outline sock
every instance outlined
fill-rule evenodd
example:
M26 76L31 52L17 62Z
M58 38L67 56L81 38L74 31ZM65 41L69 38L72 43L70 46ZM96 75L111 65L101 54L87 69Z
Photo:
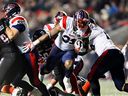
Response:
M68 78L65 76L63 80L65 87L66 91L68 92L66 93L71 93L72 92L72 88L70 80L70 78Z
M14 87L10 87L9 90L10 94L11 92L11 95L14 89Z
M73 92L75 92L75 94L79 94L79 96L81 95L77 84L77 79L75 75L73 74L75 73L72 73L71 78L71 83Z
M46 86L48 90L54 86L50 83Z
M1 90L1 92L6 93L10 93L11 94L14 89L14 87L10 85L4 85Z
M86 93L89 91L90 87L90 83L87 79L86 83L82 86L83 91Z

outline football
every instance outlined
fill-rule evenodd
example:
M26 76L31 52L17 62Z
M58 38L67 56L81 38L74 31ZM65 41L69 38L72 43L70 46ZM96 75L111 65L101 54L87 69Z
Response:
M87 51L86 47L85 49L84 47L84 43L81 39L77 39L74 44L75 50L77 54L82 55L83 54L84 55Z

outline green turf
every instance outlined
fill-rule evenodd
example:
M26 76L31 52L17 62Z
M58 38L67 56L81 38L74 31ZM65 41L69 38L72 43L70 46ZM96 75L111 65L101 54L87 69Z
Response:
M104 82L104 80L100 80L101 90L101 96L128 96L128 93L124 92L121 92L117 90L115 86L113 81L109 80L105 80Z

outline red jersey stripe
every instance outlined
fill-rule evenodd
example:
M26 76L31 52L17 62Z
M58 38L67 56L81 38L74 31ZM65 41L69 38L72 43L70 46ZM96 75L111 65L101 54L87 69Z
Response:
M46 25L49 30L52 30L52 27L48 24Z
M63 26L63 28L66 29L66 24L67 16L63 16L63 22L62 20Z
M24 18L22 17L17 17L15 18L10 22L13 23L18 20L24 20Z

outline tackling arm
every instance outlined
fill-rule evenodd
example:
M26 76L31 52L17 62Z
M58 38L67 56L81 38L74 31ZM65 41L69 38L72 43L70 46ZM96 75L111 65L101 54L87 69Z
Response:
M40 37L33 42L34 46L38 45L41 41L42 42L47 39L50 38L55 35L62 30L61 29L61 28L59 24L57 25L51 30L45 33L48 33L46 34L45 34Z

